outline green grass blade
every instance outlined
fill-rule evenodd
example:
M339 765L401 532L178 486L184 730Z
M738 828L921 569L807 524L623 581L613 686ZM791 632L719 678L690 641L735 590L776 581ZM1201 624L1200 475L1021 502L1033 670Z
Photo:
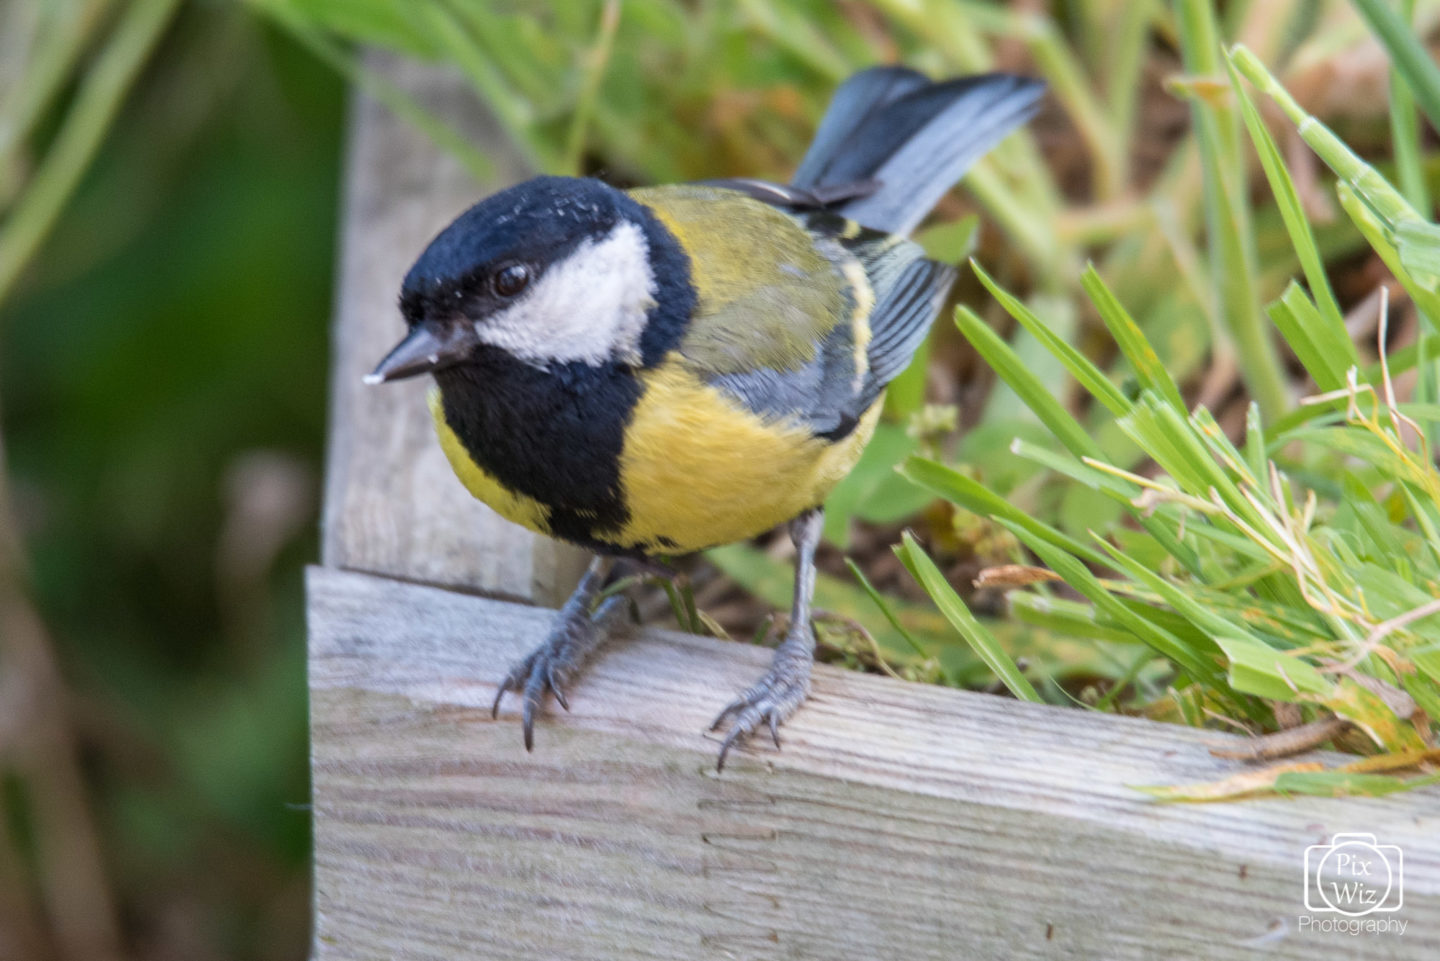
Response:
M1257 478L1266 476L1269 459L1266 436L1258 406L1252 402L1247 406L1245 445L1245 456L1250 475Z
M1220 294L1221 313L1237 346L1237 359L1246 385L1269 419L1277 418L1291 406L1287 382L1259 306L1253 226L1250 221L1245 167L1240 153L1238 121L1230 105L1190 96L1202 171L1206 228L1211 247L1213 281ZM1190 75L1222 82L1221 49L1212 0L1177 0L1176 16L1183 61Z
M1392 65L1390 83L1390 113L1392 141L1395 153L1397 183L1401 192L1416 210L1428 214L1432 209L1424 168L1423 135L1412 91L1399 69ZM1414 0L1400 0L1398 14L1405 22L1414 24Z
M1269 305L1267 313L1321 391L1326 392L1342 389L1346 386L1348 369L1360 366L1358 354L1341 320L1338 328L1325 319L1298 284L1292 281L1280 299Z
M357 50L367 46L378 46L430 61L440 54L441 48L423 26L423 20L416 17L414 8L436 0L292 0L245 0L248 6L289 25L302 27L316 36L330 36L348 50Z
M1120 420L1119 426L1172 477L1182 490L1203 498L1213 489L1228 507L1254 526L1262 522L1235 484L1215 460L1203 436L1192 421L1153 395L1146 394L1130 414Z
M1119 626L1135 634L1138 638L1191 675L1213 686L1222 687L1225 679L1216 665L1203 658L1174 634L1138 613L1117 598L1075 557L1020 526L997 517L997 522L1008 528L1039 556L1044 563L1068 584L1087 598Z
M1232 563L1236 564L1249 560L1253 566L1234 574L1229 578L1237 584L1244 584L1276 569L1276 565L1270 554L1243 534L1236 531L1193 519L1186 529L1189 536L1215 546L1233 556Z
M75 77L77 65L88 52L99 29L104 24L113 0L85 0L85 3L55 4L55 13L36 24L37 30L24 41L29 48L25 58L23 82L14 83L0 95L0 213L4 212L12 196L10 191L21 165L16 158L30 140L34 129Z
M852 575L892 627L922 658L929 656L927 652L915 639L902 624L896 614L892 609L891 604L872 584L855 562L847 557L844 562Z
M1354 5L1364 18L1388 53L1395 70L1404 78L1419 105L1434 126L1440 129L1440 70L1414 30L1395 10L1387 0L1354 0Z
M1067 115L1085 141L1092 159L1092 182L1095 195L1099 200L1109 200L1121 194L1125 186L1128 162L1127 145L1112 127L1110 118L1096 97L1073 50L1052 21L1037 16L1022 19L1025 40L1035 63L1047 80L1053 95L1063 104Z
M594 43L587 55L587 60L582 75L580 90L567 134L561 169L568 175L579 176L583 174L582 163L588 125L594 112L600 87L610 61L621 13L621 0L604 0Z
M1010 449L1015 455L1038 464L1092 490L1100 491L1126 504L1139 494L1139 487L1130 481L1114 474L1075 460L1065 454L1032 443L1018 437L1012 443Z
M928 593L940 611L1014 696L1033 703L1043 703L1043 699L1000 646L994 635L977 620L934 563L907 531L895 551L912 576Z
M962 305L956 311L956 323L960 330L997 374L1035 414L1046 427L1069 449L1078 456L1102 457L1101 450L1085 429L1063 408L1050 391L1031 371L1010 346L979 317Z
M1214 640L1224 652L1228 662L1227 682L1232 690L1272 700L1297 703L1307 695L1325 693L1331 687L1309 662L1285 654L1252 639L1218 635Z
M179 0L136 0L122 14L102 52L80 86L54 140L25 191L9 213L0 232L0 304L6 300L21 271L39 249L80 182L122 106L124 98L179 6Z
M1142 642L1133 632L1102 622L1097 616L1096 608L1090 604L1036 593L1016 592L1010 596L1011 613L1019 622L1069 635L1088 639L1128 644L1137 644Z
M1431 278L1440 276L1440 228L1433 224L1417 220L1400 222L1395 229L1396 246L1407 269L1418 277L1427 276Z
M1039 342L1054 354L1084 388L1117 417L1130 409L1130 401L1103 371L1061 337L1022 302L1000 286L973 258L969 264L984 287L990 292L1007 312Z
M1293 794L1338 798L1343 797L1376 797L1440 783L1440 773L1407 778L1391 775L1356 773L1340 771L1289 771L1279 774L1274 783L1274 791L1280 795Z
M1260 160L1291 242L1315 301L1326 323L1344 333L1344 317L1334 295L1312 230L1307 219L1297 190L1280 153L1251 98L1241 82L1232 57L1227 55L1226 66L1232 87L1240 103L1243 119ZM1356 354L1347 334L1343 339L1351 357Z
M1183 414L1186 410L1184 399L1165 366L1137 324L1106 285L1091 263L1082 274L1081 283L1122 352L1130 363L1143 387L1157 393Z
M1218 644L1218 638L1236 637L1250 644L1266 646L1242 625L1232 622L1196 599L1193 593L1173 584L1121 552L1112 545L1100 540L1101 545L1111 557L1115 567L1127 573L1137 581L1145 585L1175 611L1188 620L1205 636ZM1215 656L1217 649L1201 652L1200 656Z
M1365 198L1359 189L1342 180L1336 184L1336 192L1342 207L1376 253L1414 301L1432 331L1440 330L1440 291L1433 285L1423 283L1405 267L1403 256L1394 239L1394 230ZM1378 367L1370 380L1378 379Z
M1024 528L1034 536L1096 564L1103 565L1107 563L1105 556L1081 542L1038 520L1010 504L978 482L946 466L921 457L910 457L900 468L900 472L911 481L972 512L1000 523L1010 523Z
M1349 184L1391 231L1402 222L1420 220L1419 215L1398 192L1370 165L1366 163L1329 129L1301 107L1283 86L1251 52L1241 44L1231 50L1231 62L1246 79L1272 99L1296 126L1301 136L1336 175Z
M1139 491L1135 485L1113 474L1085 464L1066 459L1064 455L1038 447L1018 438L1010 448L1016 455L1040 464L1089 488L1100 492L1124 505L1130 514L1158 543L1164 551L1193 573L1198 573L1199 563L1194 551L1179 541L1166 519L1154 512L1135 508L1133 502Z
M766 3L761 0L739 0L738 7L750 28L774 44L790 53L812 70L834 82L842 81L852 70L851 64L834 46L812 20L804 16L800 10L790 5Z
M888 600L891 611L903 627L903 632L884 625L870 624L870 633L888 660L895 664L910 667L939 656L946 647L963 651L965 661L971 660L968 650L955 645L947 622L927 604L893 599ZM793 596L793 564L776 559L748 545L733 544L707 551L706 558L762 601L778 609L788 610ZM872 621L867 615L873 604L868 595L848 581L821 573L816 580L814 607L862 623ZM967 668L967 664L950 659L951 670ZM917 647L926 653L917 657Z
M1110 5L1108 11L1110 21L1117 34L1105 36L1104 81L1103 102L1109 107L1111 124L1120 143L1130 145L1137 117L1151 33L1151 21L1155 12L1152 0L1140 0L1122 5Z
M429 33L440 45L445 55L460 68L478 94L493 111L496 118L512 140L514 145L532 167L545 172L558 172L564 170L561 152L536 132L533 105L518 93L476 41L459 15L448 7L431 3L419 3L414 6L415 15L424 18Z

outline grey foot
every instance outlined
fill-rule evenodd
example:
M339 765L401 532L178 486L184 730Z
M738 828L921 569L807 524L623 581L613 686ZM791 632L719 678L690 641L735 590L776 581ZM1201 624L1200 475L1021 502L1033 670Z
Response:
M625 601L620 597L611 597L592 616L582 606L568 604L557 615L558 622L545 642L513 666L498 687L492 707L492 718L497 717L500 704L507 690L522 694L522 723L524 743L527 751L533 750L533 723L546 693L552 693L563 709L570 710L566 691L592 653L603 643L611 628L623 612Z
M778 649L770 667L762 678L722 710L709 728L713 731L734 716L720 749L717 761L717 772L722 771L729 751L736 744L753 733L762 723L767 725L776 747L780 747L779 728L807 698L810 689L813 643L807 624L803 635L790 634Z

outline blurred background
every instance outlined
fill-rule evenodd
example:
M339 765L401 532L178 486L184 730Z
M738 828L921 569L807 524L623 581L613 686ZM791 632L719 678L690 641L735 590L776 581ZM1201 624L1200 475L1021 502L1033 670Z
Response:
M941 75L995 68L1045 75L1053 93L1038 121L977 169L921 236L935 256L976 258L1066 340L1108 366L1117 358L1099 313L1080 296L1081 268L1093 259L1191 403L1204 403L1230 437L1243 436L1250 404L1278 418L1322 380L1271 334L1260 306L1279 296L1302 265L1253 155L1203 128L1226 80L1212 40L1243 40L1308 109L1399 185L1427 219L1437 171L1433 137L1406 98L1391 111L1391 57L1350 2L1073 0L863 2L403 0L13 0L0 7L0 930L0 959L298 959L306 954L309 924L303 566L316 558L330 313L348 83L362 83L444 140L444 126L366 72L356 50L367 44L445 64L489 102L536 168L638 184L737 174L783 178L803 150L833 85L856 68L895 60ZM1031 404L997 380L953 325L939 324L928 353L892 390L888 423L830 513L821 606L870 627L878 645L847 627L822 637L830 661L1000 692L992 661L943 623L890 547L908 525L1046 700L1192 721L1213 704L1173 698L1173 669L1093 617L1080 644L1060 629L1083 627L1080 607L1009 607L1000 594L971 586L980 569L1027 558L1013 533L894 474L911 454L933 455L1067 532L1121 522L1123 508L1015 453L1013 440L1049 437ZM1377 291L1390 285L1390 346L1413 349L1428 328L1377 252L1337 208L1333 174L1265 108L1360 358L1374 362ZM781 549L762 544L714 553L695 579L715 626L745 639L789 590ZM1085 411L1060 362L1021 332L1014 349L1053 393ZM968 272L958 295L1003 332L1014 327ZM890 600L893 627L845 570L848 556ZM1434 3L1392 5L1427 38L1440 17ZM1123 441L1113 422L1085 421L1107 453ZM478 174L488 170L482 147L451 143ZM1239 207L1215 200L1226 182ZM1115 376L1132 398L1143 384Z
M306 715L302 567L314 559L345 90L337 74L249 8L227 3L179 3L100 133L98 150L45 238L0 305L0 406L9 500L0 617L0 804L6 827L0 847L0 958L118 959L302 958L308 934ZM135 4L21 2L0 13L7 120L63 54L56 35L72 29L81 37L23 141L0 145L0 197L9 255L46 169L30 166L68 147L61 137Z

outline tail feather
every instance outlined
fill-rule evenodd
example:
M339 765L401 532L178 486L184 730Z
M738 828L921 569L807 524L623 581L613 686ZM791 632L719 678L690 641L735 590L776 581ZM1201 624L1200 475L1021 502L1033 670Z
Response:
M976 160L1032 115L1045 88L1043 82L1006 74L986 74L933 83L917 72L897 67L879 67L855 75L838 89L815 137L792 182L795 186L811 190L868 180L879 181L877 189L837 207L842 214L872 229L903 234L911 232Z
M807 188L863 181L878 167L883 157L862 155L853 142L855 133L876 119L887 105L916 90L929 86L932 82L921 73L904 67L888 66L874 68L855 74L836 89L806 154L791 181L793 185ZM868 146L877 153L887 146L877 142Z

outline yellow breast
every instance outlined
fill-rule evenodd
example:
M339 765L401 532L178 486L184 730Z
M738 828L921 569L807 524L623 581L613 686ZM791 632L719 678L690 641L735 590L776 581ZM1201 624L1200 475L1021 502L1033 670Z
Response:
M595 530L592 536L618 548L676 555L754 537L823 502L826 495L852 468L872 434L883 404L877 400L848 436L834 443L816 437L800 425L764 420L723 393L705 384L672 358L644 375L645 389L626 432L620 478L628 520L618 530ZM507 488L475 462L445 420L438 390L431 390L428 400L440 444L455 474L471 494L509 520L541 534L551 535L546 504Z
M854 465L873 432L882 404L875 402L850 435L834 443L816 437L797 423L766 421L727 395L703 383L674 356L642 376L646 387L627 430L621 465L621 481L629 520L615 536L622 543L664 545L663 552L682 553L749 538L772 528L821 503L832 488Z

